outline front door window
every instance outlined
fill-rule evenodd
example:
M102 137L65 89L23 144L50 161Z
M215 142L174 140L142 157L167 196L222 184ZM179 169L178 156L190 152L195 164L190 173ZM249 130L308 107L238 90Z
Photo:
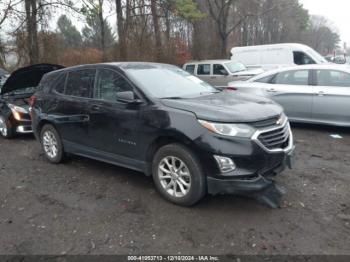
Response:
M107 69L103 69L98 71L97 82L95 94L95 98L98 99L106 101L117 102L117 92L133 91L133 89L126 79L116 72Z

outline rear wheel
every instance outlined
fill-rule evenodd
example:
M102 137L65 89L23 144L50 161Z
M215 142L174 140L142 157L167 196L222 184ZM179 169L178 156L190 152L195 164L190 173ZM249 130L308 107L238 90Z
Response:
M60 137L57 131L53 125L47 124L41 130L41 143L45 156L49 162L56 164L60 163L63 161L64 157L64 152L62 142Z
M200 164L196 156L186 147L180 144L171 144L160 148L154 157L152 167L153 179L156 187L163 197L173 203L184 206L190 206L196 203L205 195L206 181Z
M13 131L9 124L9 123L4 117L0 115L0 136L1 136L5 138L9 138L13 137Z

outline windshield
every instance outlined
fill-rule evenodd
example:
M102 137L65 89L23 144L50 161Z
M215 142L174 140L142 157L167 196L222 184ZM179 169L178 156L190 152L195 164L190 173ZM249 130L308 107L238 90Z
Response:
M313 58L317 60L318 62L323 63L328 63L328 61L320 54L314 50L313 49L309 49L308 52L309 53L313 56Z
M210 85L204 82L198 78L179 68L174 66L161 66L163 67L146 65L144 66L134 67L127 69L127 74L147 93L157 98L175 98L194 97L219 91Z
M225 65L229 70L232 73L243 71L247 70L247 69L245 65L241 63L229 62L230 63L225 63Z

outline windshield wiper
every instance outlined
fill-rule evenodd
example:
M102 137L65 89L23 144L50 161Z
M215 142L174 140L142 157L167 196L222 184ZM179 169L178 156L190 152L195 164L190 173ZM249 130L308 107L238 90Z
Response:
M163 97L159 99L162 99L176 100L189 99L196 97L199 94L193 94L192 96L180 97L176 96L172 97ZM220 93L222 92L220 91L211 91L207 92L203 92L199 93L200 96L213 94Z
M221 93L221 91L213 91L209 92L201 92L200 95L207 95Z
M175 97L163 97L159 99L168 99L175 100L186 99L182 97L177 97L173 96Z

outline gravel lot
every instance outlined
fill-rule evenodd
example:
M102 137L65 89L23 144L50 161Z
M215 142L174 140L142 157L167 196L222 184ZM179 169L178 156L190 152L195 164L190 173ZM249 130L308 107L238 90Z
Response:
M285 172L277 180L289 190L284 199L283 208L274 210L258 204L252 200L230 196L207 197L199 204L192 208L177 207L163 200L154 190L151 179L141 174L121 168L83 158L75 157L64 164L57 166L46 163L37 143L32 136L23 136L11 141L0 139L0 254L204 254L307 254L350 255L350 129L300 125L293 125L297 148L295 168ZM340 134L344 138L338 140L330 137L331 134Z

